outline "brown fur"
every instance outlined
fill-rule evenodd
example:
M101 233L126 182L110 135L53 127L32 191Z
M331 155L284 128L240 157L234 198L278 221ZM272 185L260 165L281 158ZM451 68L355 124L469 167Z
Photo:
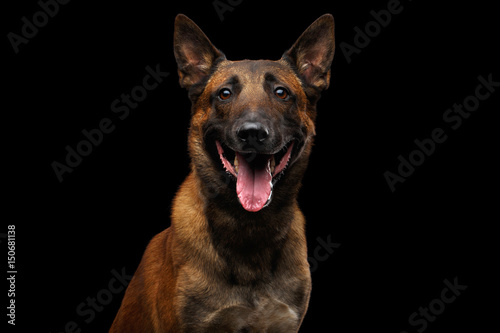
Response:
M213 46L197 26L185 16L179 15L176 20L174 49L179 67L180 85L188 89L193 105L188 141L191 164L191 172L180 188L173 202L171 227L154 237L148 246L141 262L126 292L120 309L111 328L110 333L169 332L231 332L297 332L307 309L311 285L305 235L305 221L297 203L296 198L311 150L317 101L320 92L328 87L334 47L332 15L325 15L312 24L279 61L228 61L222 53ZM274 154L289 142L294 141L291 162L273 188L272 198L266 207L257 212L245 211L236 196L234 180L223 170L215 145L215 139L235 149L241 146L233 132L244 117L256 117L269 126L270 138L262 148L262 154ZM228 104L214 98L221 87L230 86L236 96ZM283 101L275 98L271 88L284 84L293 98Z

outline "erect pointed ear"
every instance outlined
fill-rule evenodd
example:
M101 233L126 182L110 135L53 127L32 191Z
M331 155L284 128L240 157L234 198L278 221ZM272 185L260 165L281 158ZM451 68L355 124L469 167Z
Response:
M218 59L225 59L224 54L214 47L210 41L203 32L193 21L183 14L178 14L175 20L174 39L174 53L178 65L179 81L181 86L188 89L193 85L200 82L209 75L212 67Z
M295 66L300 76L306 83L315 87L321 90L328 88L330 79L330 69L334 54L335 49L334 26L334 20L332 14L324 14L308 27L295 43L282 57Z

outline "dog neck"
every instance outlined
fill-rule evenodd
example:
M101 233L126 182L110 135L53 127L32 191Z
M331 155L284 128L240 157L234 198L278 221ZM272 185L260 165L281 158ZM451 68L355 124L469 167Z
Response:
M280 259L284 250L289 247L292 239L304 236L304 220L296 201L297 187L286 186L286 193L276 192L277 196L267 207L256 213L245 211L241 206L236 198L230 199L223 192L215 196L211 190L206 188L206 184L195 168L181 187L174 201L172 219L175 232L179 242L183 244L184 251L201 253L196 247L212 248L213 257L204 259L200 264L206 266L207 271L214 273L216 267L226 267L223 278L234 284L245 285L264 280L280 268ZM190 201L191 209L181 211L176 207L185 207L185 201ZM186 222L190 224L190 228L185 227ZM184 230L192 230L189 234ZM292 183L298 184L296 180Z

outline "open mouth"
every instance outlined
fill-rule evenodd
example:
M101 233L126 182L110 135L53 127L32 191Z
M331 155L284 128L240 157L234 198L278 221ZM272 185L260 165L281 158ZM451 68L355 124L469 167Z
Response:
M261 154L254 152L237 152L222 144L218 141L216 141L217 150L221 161L225 170L230 174L236 178L236 190L238 198L244 209L251 212L257 212L268 205L271 198L273 186L289 164L295 142L291 141L275 154Z

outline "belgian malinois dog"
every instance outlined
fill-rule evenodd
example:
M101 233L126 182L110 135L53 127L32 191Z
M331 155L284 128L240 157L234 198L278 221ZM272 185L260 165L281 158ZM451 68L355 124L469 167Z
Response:
M183 14L175 19L174 49L181 86L187 89L192 105L188 144L191 161L191 172L176 194L172 207L171 226L152 239L127 290L110 332L115 333L192 333L297 332L307 310L311 286L305 234L305 219L297 204L297 195L308 161L315 133L316 104L322 91L329 86L331 64L335 49L333 16L326 14L317 19L278 61L253 60L229 61L221 51L215 48L199 27Z

